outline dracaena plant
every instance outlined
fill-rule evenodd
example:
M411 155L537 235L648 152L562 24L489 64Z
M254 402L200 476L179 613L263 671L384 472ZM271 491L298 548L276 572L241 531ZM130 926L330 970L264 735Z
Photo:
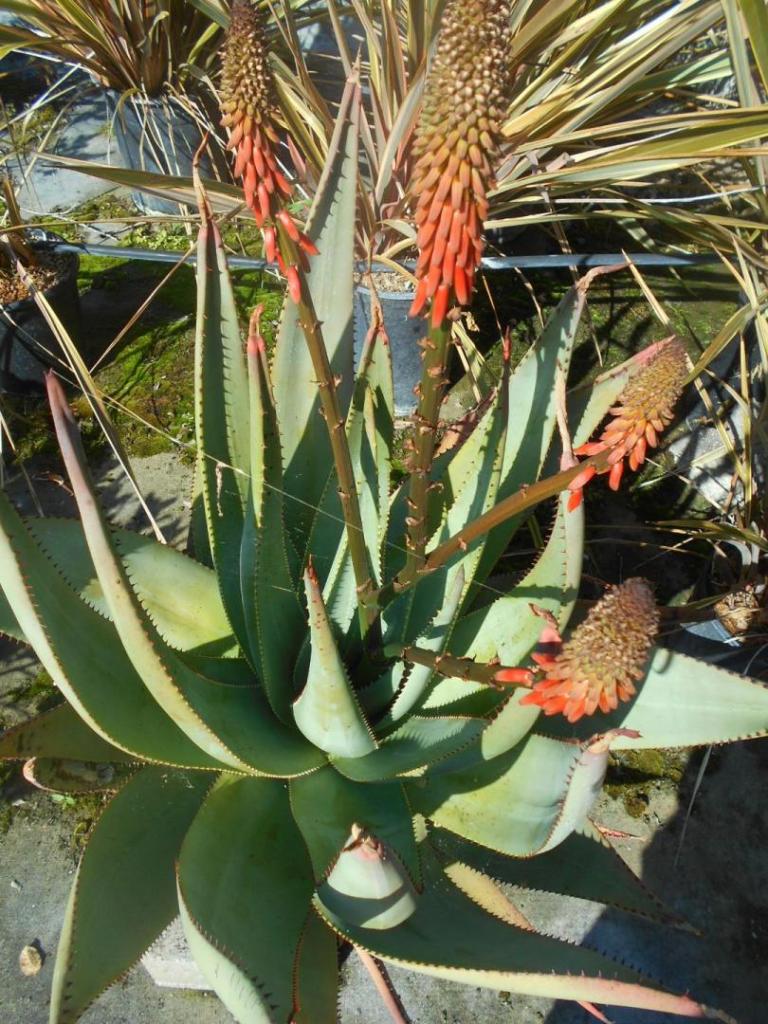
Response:
M435 420L453 313L438 317L424 345L424 370L406 480L393 488L393 392L389 349L381 321L376 318L355 373L351 335L360 91L354 78L344 94L330 156L301 244L277 203L260 212L295 275L271 361L255 314L242 338L220 233L201 185L195 390L199 480L204 514L193 558L145 536L109 527L89 476L77 427L57 378L47 378L54 422L80 518L24 520L0 494L0 573L3 631L31 645L67 702L0 737L0 757L24 759L26 777L49 789L98 787L110 773L82 771L82 762L118 766L116 791L88 839L67 906L53 977L50 1024L70 1024L152 944L178 911L194 958L230 1012L243 1024L332 1024L337 1018L337 942L345 939L362 953L439 977L518 993L637 1007L695 1018L726 1018L687 995L671 994L605 954L539 934L498 883L590 899L662 922L672 917L632 876L589 817L612 750L709 744L767 733L768 694L759 684L654 646L660 614L647 583L634 578L609 591L574 629L568 628L580 582L585 512L580 492L591 476L641 462L684 384L687 366L673 339L601 377L589 391L566 395L565 380L590 278L566 295L530 352L513 371L507 352L499 385L480 410L436 444ZM554 524L542 551L516 586L501 593L488 581L494 565L528 510L545 499L554 502ZM586 460L578 464L568 431Z

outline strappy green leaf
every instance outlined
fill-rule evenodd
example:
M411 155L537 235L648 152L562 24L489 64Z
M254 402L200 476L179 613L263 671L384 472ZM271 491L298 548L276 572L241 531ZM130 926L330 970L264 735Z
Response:
M306 685L292 707L296 724L303 735L322 751L341 758L358 758L375 750L377 745L356 698L337 647L316 576L310 567L304 576L309 616L311 652Z
M382 784L356 783L339 774L334 768L328 766L319 771L290 782L291 807L310 853L316 878L321 879L326 874L355 825L367 830L386 843L396 852L416 884L420 882L421 872L412 823L412 816L400 783L390 782Z
M257 1024L291 1019L294 998L293 977L314 886L312 868L300 833L294 823L284 785L267 780L225 778L208 796L185 838L179 855L178 884L182 921L193 955L226 1007L241 1024Z
M176 915L174 864L184 835L198 810L210 782L210 776L146 767L128 781L107 807L93 831L75 877L57 950L51 997L50 1024L72 1024L102 991L127 972Z
M360 104L358 87L348 87L341 105L324 172L318 186L306 231L321 252L313 257L307 279L333 372L340 380L338 391L342 415L346 415L353 387L353 308L352 295ZM294 303L286 299L274 359L275 398L282 442L285 489L288 496L285 507L287 525L302 558L328 478L332 459L327 433L319 414L320 404L314 371ZM317 525L341 535L343 520L340 502L333 513L337 520ZM325 541L319 551L335 551L337 544ZM329 566L318 563L318 571L324 576Z
M622 727L640 733L638 737L620 736L613 742L613 750L708 745L768 735L768 687L761 683L684 655L658 648L654 652L645 680L637 684L638 696L608 715L599 713L571 725L561 716L539 721L537 727L545 735L582 738L595 732Z

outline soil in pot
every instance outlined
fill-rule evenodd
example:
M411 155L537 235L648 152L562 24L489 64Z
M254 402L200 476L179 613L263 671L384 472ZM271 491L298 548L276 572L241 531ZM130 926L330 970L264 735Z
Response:
M8 393L26 393L41 387L46 367L53 364L58 347L58 342L24 283L17 274L0 268L0 391ZM78 257L74 254L58 254L46 250L45 243L59 239L47 232L35 232L36 237L30 238L34 246L37 241L35 264L29 268L34 283L40 288L69 333L76 336L80 325L80 308L77 281Z

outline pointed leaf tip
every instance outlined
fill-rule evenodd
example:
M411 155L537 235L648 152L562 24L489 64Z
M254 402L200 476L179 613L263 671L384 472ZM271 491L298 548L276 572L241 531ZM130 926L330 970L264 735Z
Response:
M294 719L302 734L323 751L335 757L360 757L376 749L377 744L365 720L349 681L335 641L315 571L310 563L305 571L304 580L308 606L311 643L311 654L307 681L303 691L293 706Z
M407 873L393 852L375 836L358 825L353 825L348 839L327 878L318 888L317 897L329 913L349 926L380 930L394 928L412 915L417 905L416 891Z

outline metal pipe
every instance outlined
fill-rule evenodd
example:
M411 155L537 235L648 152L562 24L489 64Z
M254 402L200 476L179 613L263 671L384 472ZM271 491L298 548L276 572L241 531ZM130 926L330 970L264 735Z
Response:
M577 254L527 255L497 257L493 256L483 257L482 264L484 269L493 271L517 268L524 269L566 269L573 266L583 269L627 263L627 256L623 253L605 253ZM79 253L102 257L120 258L160 262L182 262L195 263L196 253L183 254L179 252L94 244L61 242L51 245L51 251L62 253ZM715 253L680 255L671 255L647 253L627 254L635 265L650 267L677 267L719 262L719 256ZM275 270L275 264L269 264L266 260L233 255L228 257L228 264L232 269ZM401 264L411 270L415 265L411 260ZM373 260L373 266L390 267ZM368 264L361 264L361 270Z

